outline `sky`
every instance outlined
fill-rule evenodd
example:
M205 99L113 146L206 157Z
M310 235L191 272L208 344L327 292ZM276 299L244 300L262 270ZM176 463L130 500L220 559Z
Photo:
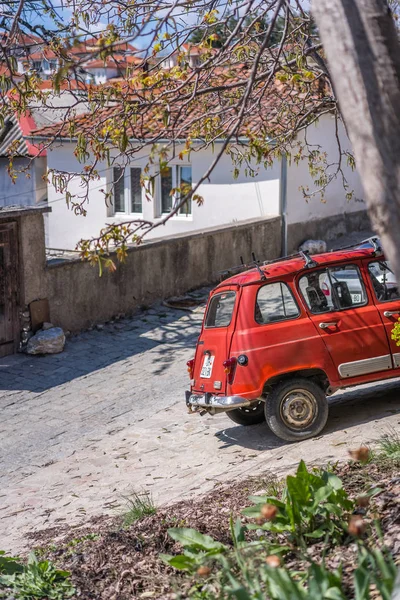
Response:
M54 24L52 20L49 16L45 15L43 11L31 11L25 15L27 20L34 25L41 25L48 29L54 29ZM66 23L71 19L72 13L72 9L68 7L68 3L63 0L52 0L56 8L57 6L57 12L61 20ZM107 21L103 18L97 23L95 23L88 28L93 35L99 34L107 27ZM146 49L151 41L151 35L144 35L139 38L135 38L134 45L139 48ZM184 30L184 23L190 25L194 25L199 17L198 13L194 11L191 13L185 14L182 23L182 30ZM9 9L11 3L14 2L17 7L17 0L0 0L0 15ZM305 9L309 9L310 5L309 0L301 0ZM262 3L264 0L258 0ZM77 4L79 7L79 0Z

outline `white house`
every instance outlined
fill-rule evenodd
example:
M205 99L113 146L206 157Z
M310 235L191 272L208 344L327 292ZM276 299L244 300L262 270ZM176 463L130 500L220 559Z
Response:
M57 95L49 93L46 99L46 105L32 103L30 110L20 115L15 114L8 117L0 128L0 208L7 206L30 206L47 201L48 187L45 180L47 172L46 150L40 150L39 146L32 143L32 131L57 123L70 111L70 115L84 112L87 108L85 103L86 89L77 89L72 93L67 90L63 90ZM11 146L16 152L12 162L17 175L16 179L12 179L8 173L10 150ZM82 95L83 101L75 107L77 95Z
M357 173L344 164L343 168L350 188L355 191L355 198L347 200L341 177L334 178L327 187L324 202L318 196L305 200L299 186L309 186L311 191L315 186L309 174L307 160L301 161L299 165L276 160L271 168L260 167L255 177L247 177L242 170L236 180L233 175L234 168L229 157L224 155L207 181L201 184L198 193L205 199L202 206L193 203L161 226L150 233L148 238L180 234L250 219L281 215L283 220L283 247L287 247L287 237L291 248L291 239L298 241L311 235L320 235L321 223L325 234L330 227L332 235L342 232L346 219L354 218L357 223L366 214L362 188ZM96 236L105 225L140 218L157 222L169 212L174 200L168 193L178 182L197 183L216 156L210 148L191 153L190 161L172 160L169 169L156 177L154 193L150 200L146 199L145 191L140 185L140 176L148 160L148 152L145 148L128 163L122 176L122 165L116 161L111 168L104 164L99 167L100 180L91 182L86 216L77 216L67 206L64 195L48 185L48 202L52 209L48 219L48 244L50 248L74 249L79 240ZM338 153L333 118L325 114L317 124L310 126L307 131L308 143L319 144L328 155L328 162L336 162ZM65 140L47 152L47 165L49 169L63 170L72 173L80 173L83 167L74 156L75 143ZM115 181L113 205L106 207L102 191L111 187ZM71 191L79 195L83 193L79 175L72 179ZM340 131L344 150L350 147L344 131Z
M179 51L175 49L168 53L162 61L160 67L164 69L169 69L177 66L178 62L178 55L183 52L185 53L190 67L194 68L200 64L201 60L201 54L205 52L199 48L199 46L190 43L186 43L181 46Z

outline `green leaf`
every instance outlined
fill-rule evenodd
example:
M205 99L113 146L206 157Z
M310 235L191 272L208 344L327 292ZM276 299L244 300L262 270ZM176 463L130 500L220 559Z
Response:
M261 496L253 495L248 498L252 502L259 508L259 506L257 505L264 504L270 504L283 509L285 508L285 504L281 501L275 497L267 496ZM250 507L248 508L252 508L254 507Z
M15 573L19 573L23 571L23 565L19 563L19 559L15 557L10 557L6 555L4 551L0 551L0 573L4 573L8 575L11 575Z
M304 534L305 536L306 537L314 539L317 539L323 537L326 533L327 532L321 529L317 529L317 530L312 531L314 532Z
M358 567L355 571L354 576L355 600L368 600L370 596L369 593L370 580L370 576L367 570L362 567Z
M180 543L183 547L196 548L203 551L216 550L224 550L226 547L209 536L204 535L194 529L186 528L172 528L168 530L169 535L176 541Z
M232 538L234 542L235 546L239 543L244 542L245 540L245 536L244 534L246 530L246 527L242 525L241 520L238 518L234 524L233 521L232 516L230 519L230 526Z
M343 488L343 484L340 478L333 474L325 471L322 477L324 481L330 485L334 490L338 490Z
M184 555L173 556L161 554L160 557L164 562L175 568L179 570L190 570L196 565L196 561L194 559Z
M345 597L341 591L336 587L332 587L327 590L323 596L324 600L345 600Z

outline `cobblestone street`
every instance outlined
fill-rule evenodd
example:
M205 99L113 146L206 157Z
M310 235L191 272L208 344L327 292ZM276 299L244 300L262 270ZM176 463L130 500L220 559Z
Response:
M288 444L278 439L263 425L247 428L236 426L223 415L212 417L187 414L184 402L184 392L188 384L186 361L192 356L203 313L202 306L189 313L158 305L142 312L134 318L116 321L70 339L63 354L43 357L12 356L0 360L0 404L1 408L0 439L0 550L23 551L27 542L23 536L32 531L64 523L77 524L89 516L103 513L116 514L131 491L150 490L156 504L166 503L211 489L218 482L270 470L280 474L292 469L301 457L311 464L345 458L349 448L374 439L391 428L398 427L400 417L398 381L371 385L336 394L332 397L329 421L323 436L297 444Z

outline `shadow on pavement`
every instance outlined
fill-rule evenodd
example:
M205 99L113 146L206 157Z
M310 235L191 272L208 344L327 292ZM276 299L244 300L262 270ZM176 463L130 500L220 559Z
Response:
M327 424L323 432L318 438L336 431L342 431L355 425L376 421L386 417L390 414L399 414L399 424L400 422L400 379L395 379L372 385L360 386L339 392L329 398L329 415ZM215 435L223 443L220 447L221 450L235 446L256 450L269 450L286 446L290 443L276 437L264 423L259 425L249 427L237 426L231 426L219 431Z
M157 376L168 370L175 360L175 352L184 348L194 348L201 327L202 311L189 312L176 309L168 309L158 304L130 319L122 319L69 338L63 352L55 355L33 356L22 354L13 355L0 359L0 399L2 391L19 391L26 390L39 393L92 373L120 361L128 360L135 369L135 362L132 358L146 352L150 352L151 375ZM141 373L140 364L137 364L137 375Z

